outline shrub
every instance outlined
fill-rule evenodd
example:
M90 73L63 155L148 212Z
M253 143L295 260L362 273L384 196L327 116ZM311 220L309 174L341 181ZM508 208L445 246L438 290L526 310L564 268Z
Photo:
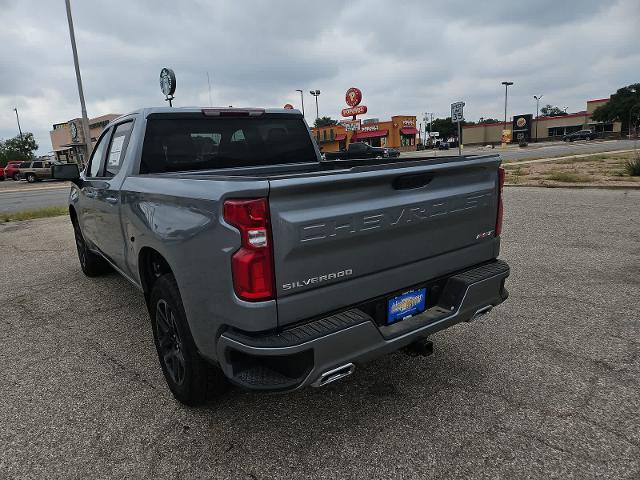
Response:
M625 172L630 176L640 176L640 157L631 160L629 160L624 164Z

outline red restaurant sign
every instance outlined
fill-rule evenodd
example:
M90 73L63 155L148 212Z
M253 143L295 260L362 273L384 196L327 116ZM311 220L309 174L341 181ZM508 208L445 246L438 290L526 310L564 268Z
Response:
M358 88L352 87L347 90L345 97L346 103L351 107L358 106L362 99L362 92Z
M367 107L364 105L358 105L358 106L342 109L341 113L343 117L350 117L355 115L359 115L367 113Z

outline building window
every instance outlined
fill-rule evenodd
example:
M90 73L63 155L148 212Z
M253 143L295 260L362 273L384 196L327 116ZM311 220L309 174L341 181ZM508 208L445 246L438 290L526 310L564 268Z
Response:
M548 137L554 137L562 136L564 135L582 130L582 125L573 125L575 126L570 126L548 127Z

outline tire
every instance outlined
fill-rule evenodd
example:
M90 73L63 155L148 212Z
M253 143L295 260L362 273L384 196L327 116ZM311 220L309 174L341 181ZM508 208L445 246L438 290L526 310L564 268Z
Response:
M26 179L28 183L35 183L37 179L36 175L32 173L27 173L26 175Z
M210 364L200 356L190 331L177 284L173 275L169 273L164 275L157 279L153 286L149 300L149 305L154 341L160 364L167 384L174 397L180 402L188 406L195 406L200 405L224 392L228 387L228 382L220 369Z
M0 181L4 181L5 179L4 175L0 177Z
M19 173L14 173L14 176L13 174L12 178L14 181L19 181L20 179Z
M81 268L84 274L89 277L94 277L103 275L112 271L111 266L103 258L89 250L78 223L76 219L72 219L72 222L74 230L74 236Z

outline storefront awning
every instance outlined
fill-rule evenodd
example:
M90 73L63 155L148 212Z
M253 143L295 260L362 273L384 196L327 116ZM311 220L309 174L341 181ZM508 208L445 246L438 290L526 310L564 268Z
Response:
M414 127L402 127L400 130L402 134L407 135L414 135L418 134L418 130Z
M353 142L353 139L358 139L371 138L384 137L388 135L388 130L384 129L386 130L379 130L369 131L361 132L363 131L358 131L351 137Z
M334 140L337 141L342 141L346 139L346 134L337 134Z

